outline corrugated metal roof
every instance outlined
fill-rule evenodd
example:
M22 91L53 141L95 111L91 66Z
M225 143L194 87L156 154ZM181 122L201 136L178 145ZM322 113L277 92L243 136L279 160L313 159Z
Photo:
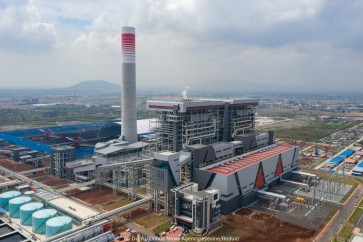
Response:
M332 159L329 161L329 163L338 164L342 162L344 158L342 157L336 157Z
M347 158L344 160L344 162L349 163L353 163L353 164L357 161L355 159Z
M140 135L148 134L153 132L152 129L155 128L155 123L156 119L144 119L140 120L137 120L137 134ZM122 126L122 121L118 121L120 122L114 122L116 123Z
M353 154L355 153L355 151L350 149L349 149L347 150L346 150L339 155L339 156L348 157Z
M231 174L250 165L260 162L269 158L275 156L288 150L294 149L297 146L285 145L281 145L264 151L247 153L247 154L237 160L234 160L222 165L217 166L207 169L208 172L216 173L220 174L227 175Z

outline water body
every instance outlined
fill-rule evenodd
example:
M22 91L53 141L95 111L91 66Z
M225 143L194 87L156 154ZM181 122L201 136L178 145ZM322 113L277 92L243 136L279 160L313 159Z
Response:
M17 233L1 238L0 237L0 242L19 242L25 240L26 238L19 233ZM4 225L5 222L0 219L0 236L2 236L13 231L14 231L14 229L7 225Z

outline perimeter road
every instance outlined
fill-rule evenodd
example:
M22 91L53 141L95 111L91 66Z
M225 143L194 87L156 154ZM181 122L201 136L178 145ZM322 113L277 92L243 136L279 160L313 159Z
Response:
M356 201L356 196L362 194L363 190L363 186L361 185L360 184L360 188L354 192L347 203L339 208L341 212L335 220L330 226L330 228L320 239L320 241L325 242L329 242L333 240L340 227L344 222L346 218L349 214L355 205Z

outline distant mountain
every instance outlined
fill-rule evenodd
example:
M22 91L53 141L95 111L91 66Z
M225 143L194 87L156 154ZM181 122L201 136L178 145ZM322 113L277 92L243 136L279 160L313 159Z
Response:
M86 93L120 93L121 88L119 84L117 84L102 80L90 80L88 81L84 81L67 88L63 89L69 92Z

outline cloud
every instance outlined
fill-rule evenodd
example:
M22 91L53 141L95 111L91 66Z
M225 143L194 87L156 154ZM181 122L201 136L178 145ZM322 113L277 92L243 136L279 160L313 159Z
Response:
M0 48L8 51L32 53L48 51L53 45L57 35L53 24L41 20L41 17L36 7L34 6L33 1L22 1L14 1L13 5L9 6L3 3L2 8L0 8Z
M356 0L351 1L305 0L298 1L284 0L231 0L227 1L211 0L131 0L113 1L95 0L91 1L75 0L50 1L44 0L26 1L22 0L0 1L0 50L7 50L6 55L0 56L0 66L7 66L0 76L0 80L9 80L20 85L36 84L69 85L82 80L93 79L102 79L119 82L121 74L120 63L120 38L121 26L126 25L136 26L137 36L137 65L138 87L159 86L176 88L182 90L188 83L192 87L231 90L277 89L322 90L355 90L362 75L363 49L363 2ZM24 72L14 74L19 65ZM33 77L34 69L43 69ZM34 58L34 53L42 53L41 57Z

